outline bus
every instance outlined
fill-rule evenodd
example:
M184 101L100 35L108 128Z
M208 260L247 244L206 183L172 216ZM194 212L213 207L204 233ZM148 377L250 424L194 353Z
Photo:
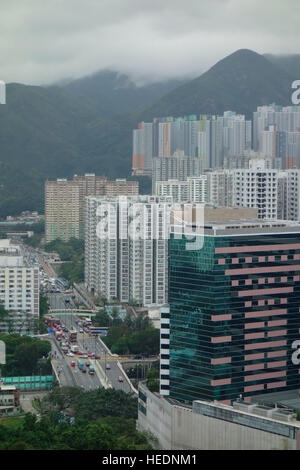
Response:
M108 327L96 327L90 326L89 329L89 336L93 336L98 335L107 336L108 332Z
M71 329L69 333L69 336L70 342L77 342L77 331L75 329Z
M61 341L62 339L61 333L57 330L55 330L54 335L55 333L55 337L57 341Z

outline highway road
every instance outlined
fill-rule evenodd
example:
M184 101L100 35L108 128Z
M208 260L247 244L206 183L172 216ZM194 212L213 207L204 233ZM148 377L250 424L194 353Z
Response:
M106 376L109 383L113 388L124 391L126 393L131 393L132 390L125 375L118 366L116 357L113 357L106 352L106 350L98 339L94 337L90 337L88 333L84 332L77 335L77 343L81 352L94 353L100 356L100 359L96 360L103 371L103 376ZM73 368L69 365L73 359L63 355L60 361L65 362L65 366L71 369L71 373L77 385L81 386L86 389L96 388L102 386L100 380L96 375L92 376L86 373L84 375L77 367ZM48 295L51 308L59 309L60 308L65 309L69 304L70 308L75 307L75 306L70 296L62 293L53 293ZM56 315L69 330L72 327L79 331L78 323L79 319L76 315L72 314L68 315ZM70 299L70 303L66 304L65 300L66 298ZM123 382L119 381L118 377L122 377ZM110 369L105 368L109 365ZM76 361L76 356L73 357Z
M53 337L52 342L52 350L54 358L52 362L54 367L57 372L60 383L64 386L78 386L86 390L96 389L97 388L102 387L101 383L97 375L90 375L88 372L88 368L86 368L86 373L82 373L77 366L73 367L71 365L72 360L75 360L77 363L76 355L74 358L66 356L60 349L55 339Z

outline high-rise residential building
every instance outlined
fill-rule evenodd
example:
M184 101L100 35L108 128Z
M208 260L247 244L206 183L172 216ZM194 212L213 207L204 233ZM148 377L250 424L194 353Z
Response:
M174 203L180 202L184 202L203 203L207 202L207 175L202 175L198 177L188 177L186 181L174 180L170 179L167 181L162 181L156 182L155 195L158 196L171 196Z
M152 128L152 123L148 123L140 122L137 129L133 131L133 147L132 164L133 174L137 175L142 174L151 174L152 166L153 145Z
M105 196L103 197L86 197L85 248L85 287L93 294L110 300L116 298L123 302L134 301L141 306L161 305L165 303L167 299L168 274L167 267L169 226L168 219L173 198L167 197L143 196L113 197Z
M299 221L300 213L300 202L299 198L298 185L300 174L300 170L280 170L269 168L268 159L260 159L250 159L248 168L216 170L206 172L207 180L207 201L211 204L218 206L253 207L258 208L258 217L262 219L276 220L277 219L292 220Z
M139 185L138 181L128 181L124 178L119 178L114 181L107 181L105 185L105 189L104 194L108 196L119 196L123 195L130 196L134 196L139 194ZM96 192L96 193L92 194L95 195L100 194Z
M171 179L167 181L162 181L156 182L155 195L158 196L171 196L174 202L186 202L190 200L190 185L188 181L184 181L174 180Z
M155 194L156 182L163 181L167 181L171 179L182 181L186 181L188 177L197 177L202 175L203 171L202 163L199 158L194 158L184 155L183 151L176 151L171 157L165 158L153 158L152 165L152 192Z
M282 189L284 204L283 202L284 217L285 219L299 221L300 219L300 170L285 170L284 173L284 185Z
M102 176L95 175L94 173L87 173L83 175L74 175L73 182L78 183L79 187L79 234L78 238L83 239L84 237L84 230L85 208L85 197L91 195L104 195L106 191L106 187L108 182L106 177Z
M254 150L262 150L266 155L280 157L282 160L282 168L299 168L300 156L300 106L290 106L284 107L273 104L268 106L259 106L253 116L253 146Z
M69 181L66 179L57 179L57 181L45 181L45 235L46 243L56 239L62 239L63 241L67 241L71 238L80 238L80 226L82 222L80 217L81 209L80 187L77 181Z
M24 334L28 333L28 327L32 328L32 324L30 324L29 320L33 321L39 318L39 266L32 264L29 258L20 245L13 244L10 239L4 239L0 241L0 303L9 313L9 317L14 331L18 325L18 331ZM8 327L7 323L7 319L4 318L0 324L1 331L6 331Z
M192 158L199 158L202 170L209 168L222 168L224 156L238 156L251 147L252 137L252 123L243 116L227 110L222 116L202 115L199 118L195 115L174 118L174 117L155 118L152 123L139 122L138 129L133 130L133 149L132 164L133 174L150 174L153 167L151 163L153 158L170 158L176 151L180 151Z
M216 170L212 171L207 171L205 174L207 178L207 201L211 204L218 206L222 206L229 207L233 205L233 172L230 170Z
M238 170L232 170L233 174L233 191L232 204L233 206L256 207L258 208L258 217L264 219L281 219L283 214L279 214L278 196L278 192L281 181L281 171L270 169L264 169L264 160L256 160L250 163L250 167L248 170L244 169Z
M294 341L299 341L300 277L300 223L284 221L262 221L254 217L253 209L209 209L205 214L201 234L195 234L194 245L182 235L179 213L175 214L169 245L169 315L167 310L162 312L162 322L164 337L161 341L161 394L182 402L197 400L219 401L228 404L240 397L247 402L255 395L267 393L299 389L299 364L292 359ZM185 222L195 226L194 216Z
M58 238L67 241L71 238L84 238L85 208L85 197L107 195L115 196L122 195L137 195L139 192L139 185L137 181L128 181L125 179L118 179L115 181L108 181L106 177L100 176L93 174L87 174L83 175L75 175L71 181L64 179L57 179L57 181L46 181L45 186L45 231L46 243Z
M224 156L223 169L248 169L251 161L256 160L264 160L264 167L268 169L277 169L279 170L283 168L282 163L282 159L279 157L268 157L261 152L256 152L253 150L245 150L244 153L238 156Z
M200 175L202 176L194 177L189 177L188 176L187 181L189 184L190 201L196 203L204 203L208 202L208 191L207 176L205 175Z

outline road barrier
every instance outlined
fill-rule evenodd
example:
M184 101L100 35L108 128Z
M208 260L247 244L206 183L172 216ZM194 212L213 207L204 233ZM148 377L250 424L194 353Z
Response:
M126 379L130 387L134 394L138 395L138 390L136 389L135 388L132 384L126 373L123 368L120 362L118 360L117 364L120 370Z

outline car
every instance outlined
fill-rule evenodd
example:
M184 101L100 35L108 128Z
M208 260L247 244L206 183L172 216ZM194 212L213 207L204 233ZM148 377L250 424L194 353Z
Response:
M65 354L69 357L73 357L75 355L73 353L69 352Z
M87 360L87 362L85 362L85 366L88 367L90 366L90 364Z
M86 368L84 367L80 369L82 370L81 371L84 373L86 373Z
M123 377L119 376L118 379L119 382L124 382L124 381Z
M81 327L79 331L80 333L84 333L83 329Z
M75 367L76 366L76 362L74 361L72 361L71 364L72 367Z
M88 357L88 355L86 354L83 354L79 355L79 358L83 359L87 359Z
M96 356L95 355L94 353L88 353L88 357L92 358Z
M94 355L95 359L100 359L100 355L96 354Z
M110 370L111 368L109 364L107 364L106 367L107 370Z

